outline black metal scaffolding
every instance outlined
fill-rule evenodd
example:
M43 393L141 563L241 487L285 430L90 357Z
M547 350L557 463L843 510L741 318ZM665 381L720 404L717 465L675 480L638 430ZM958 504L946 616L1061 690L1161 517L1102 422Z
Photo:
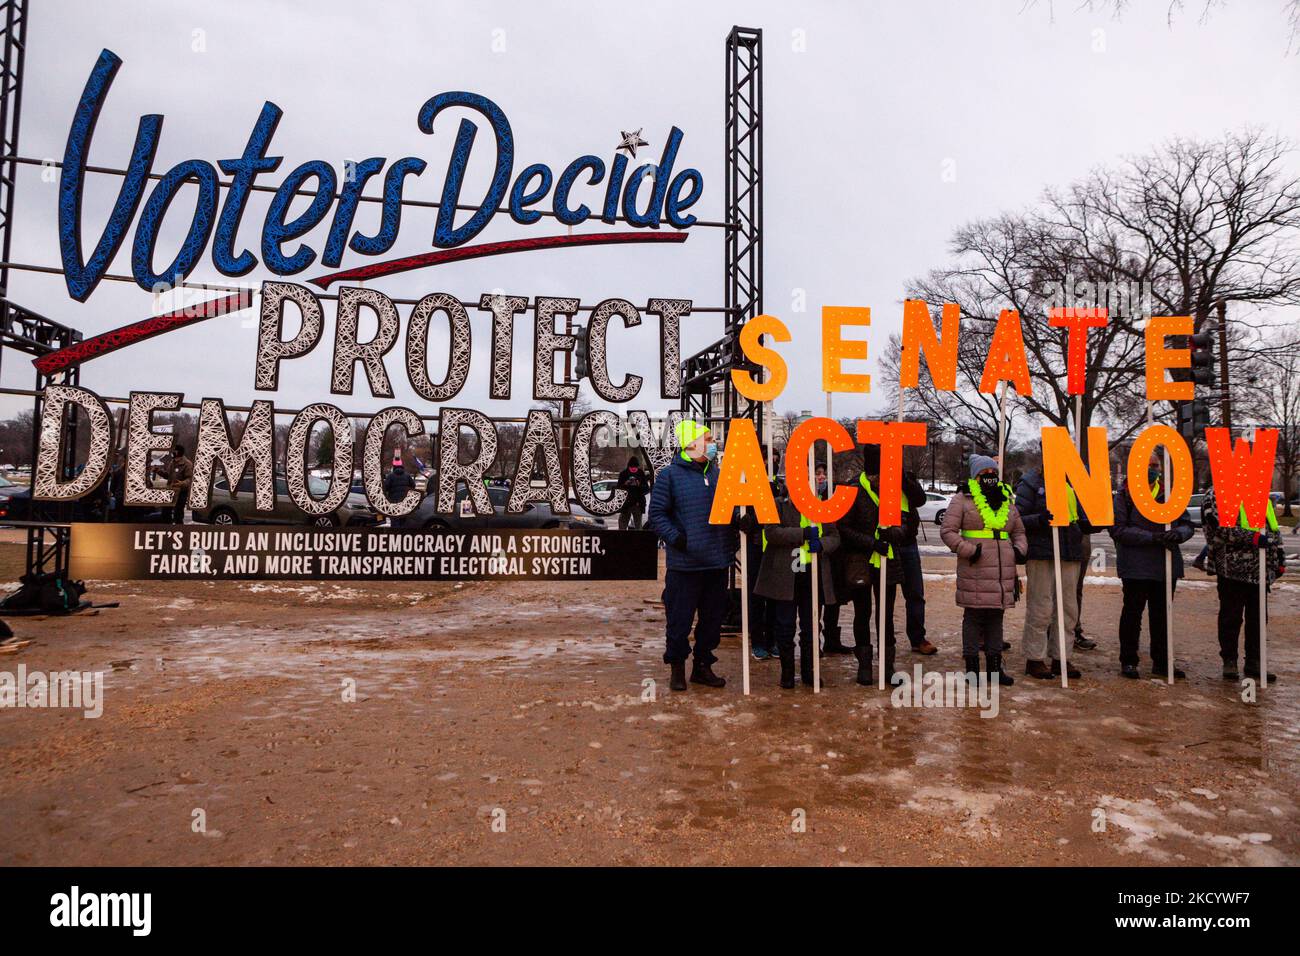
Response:
M714 429L735 417L752 417L760 436L765 435L762 405L745 401L733 387L730 373L733 368L757 369L744 359L739 343L740 330L748 319L763 313L762 204L762 30L734 26L726 39L725 194L724 286L725 324L723 337L683 361L682 411Z
M8 285L13 231L18 148L29 0L0 0L0 185L0 360L8 348L34 358L82 340L81 332L11 302ZM33 497L27 533L26 573L65 572L69 553L69 530L66 523L72 513L70 503L36 502ZM78 384L80 371L76 367L52 377L35 372L33 430L33 479L45 387L50 384ZM72 474L75 464L77 418L73 413L66 429L62 465L65 476Z

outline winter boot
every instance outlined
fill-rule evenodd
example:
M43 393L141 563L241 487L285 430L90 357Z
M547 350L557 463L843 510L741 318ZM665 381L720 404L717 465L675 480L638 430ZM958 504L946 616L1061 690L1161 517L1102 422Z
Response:
M873 657L871 645L864 642L855 646L854 651L858 664L856 682L860 685L869 687L874 685L875 681L873 673L872 662Z
M1051 669L1044 661L1036 660L1030 660L1026 662L1026 675L1041 680L1051 680L1053 675Z
M999 653L986 653L987 669L991 680L995 673L998 681L1001 686L1010 686L1014 684L1014 679L1003 671L1002 666L1002 655Z
M779 653L780 661L780 688L785 689L793 689L795 685L794 647L780 649Z
M839 626L826 628L824 635L823 654L849 654L853 652L851 648L844 646L841 642L841 630Z
M1066 668L1067 677L1070 679L1077 679L1082 677L1082 672L1080 671L1067 661ZM1052 677L1061 677L1061 662L1058 660L1053 660L1051 667Z
M691 683L697 683L716 688L723 688L726 683L725 679L713 673L709 664L701 664L697 662L693 665L690 679Z
M800 652L800 678L803 684L812 687L814 683L813 652L811 646L805 646L801 641ZM820 686L824 688L830 686L823 673L821 677Z
M972 685L977 681L977 677L979 670L979 658L977 653L976 655L966 656L963 657L965 674L968 680Z
M674 691L687 691L687 685L684 662L675 662L670 664L671 672L670 685L670 689Z

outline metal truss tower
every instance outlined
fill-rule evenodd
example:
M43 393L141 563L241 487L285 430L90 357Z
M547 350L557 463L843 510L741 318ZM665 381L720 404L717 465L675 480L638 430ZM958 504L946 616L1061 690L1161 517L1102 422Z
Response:
M762 248L763 208L762 159L762 30L734 26L726 40L725 197L724 283L725 320L724 337L683 361L682 411L720 433L728 420L738 417L752 417L761 438L765 438L762 406L749 403L733 389L730 372L734 368L758 368L745 360L739 345L740 330L748 319L763 313L763 271Z

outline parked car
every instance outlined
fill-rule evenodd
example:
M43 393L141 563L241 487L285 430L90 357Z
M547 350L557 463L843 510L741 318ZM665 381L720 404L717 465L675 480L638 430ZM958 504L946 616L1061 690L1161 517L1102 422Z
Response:
M0 525L9 521L23 521L42 520L54 522L105 522L105 498L102 494L96 493L69 501L41 501L36 503L35 515L33 511L30 488L22 485L7 489L0 487ZM135 523L170 523L171 510L147 506L137 506L117 509L112 516L113 521Z
M1202 504L1205 494L1194 494L1190 497L1187 509L1188 516L1193 526L1199 528L1202 524Z
M596 529L604 526L604 519L588 512L575 502L570 502L571 514L563 515L554 513L549 503L531 502L520 514L507 514L505 509L510 495L510 488L489 485L486 490L494 510L493 516L479 516L473 512L467 489L462 486L457 491L452 514L439 514L436 509L436 489L427 495L416 510L406 517L406 526L410 528L443 528L459 530L482 530L488 528L517 529L544 528Z
M921 521L932 521L937 525L941 525L952 496L932 491L926 491L926 501L918 510L918 515Z
M206 511L194 513L194 521L222 525L250 523L293 524L308 523L319 527L364 526L376 524L380 516L371 509L364 495L350 493L339 508L327 515L309 516L302 512L289 496L287 481L281 476L275 476L276 503L272 511L264 512L255 510L254 479L250 474L241 479L236 496L231 494L227 479L223 476L214 483L209 507ZM315 497L323 497L328 491L328 482L314 476L308 476L308 488Z

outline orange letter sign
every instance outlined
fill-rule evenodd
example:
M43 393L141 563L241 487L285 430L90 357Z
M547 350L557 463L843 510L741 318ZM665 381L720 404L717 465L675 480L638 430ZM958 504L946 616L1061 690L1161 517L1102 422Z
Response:
M904 388L916 388L919 384L920 358L923 352L927 357L931 382L938 391L955 391L960 327L960 306L951 302L942 306L942 340L937 336L926 302L919 300L906 300L904 304L900 385Z
M1067 394L1080 395L1085 392L1088 330L1092 328L1102 328L1108 324L1108 308L1054 308L1049 311L1049 325L1067 328Z
M753 402L773 401L784 388L788 379L788 368L779 353L760 344L760 336L769 335L779 342L789 342L791 338L790 332L779 318L769 315L759 315L745 322L740 333L740 343L745 359L771 369L770 379L762 383L756 382L747 369L732 369L732 382L741 395Z
M898 526L901 522L901 485L903 465L903 446L925 446L927 439L927 425L923 422L873 421L860 420L857 424L857 438L860 443L881 445L881 457L880 488L876 490L879 497L879 524L885 527Z
M844 373L840 367L843 359L865 359L869 356L867 340L844 340L841 334L844 326L869 326L871 321L869 307L822 306L822 344L823 374L822 391L870 393L870 374Z
M994 394L998 383L1004 380L1010 381L1019 395L1026 396L1033 393L1024 347L1021 320L1017 310L1002 310L993 334L979 388L980 393Z
M1129 492L1138 513L1157 524L1172 523L1187 509L1193 489L1192 458L1186 442L1176 430L1166 425L1151 425L1139 434L1130 451L1126 471ZM1171 478L1170 487L1164 488L1164 502L1152 496L1147 481L1147 466L1153 452L1161 446L1169 450Z
M1053 526L1069 525L1069 505L1066 484L1073 488L1079 505L1092 525L1107 526L1113 524L1113 503L1106 429L1102 427L1088 427L1087 432L1089 460L1095 463L1095 473L1090 472L1081 459L1067 428L1046 425L1041 431L1045 489Z
M1277 429L1257 429L1253 446L1242 437L1232 446L1229 430L1223 427L1205 428L1207 448L1216 500L1218 521L1221 527L1237 526L1243 507L1249 527L1260 528L1264 526L1274 467L1278 434Z
M1191 401L1194 397L1194 386L1192 380L1173 382L1166 379L1165 370L1172 368L1191 368L1191 349L1165 349L1164 339L1171 335L1191 335L1195 329L1191 316L1153 316L1148 321L1145 331L1146 373L1146 396L1149 401Z
M835 452L846 452L854 447L852 438L842 425L830 418L816 417L807 420L795 428L787 443L785 459L787 488L792 502L801 514L811 522L836 522L845 515L853 503L857 490L855 486L838 486L828 500L823 501L816 496L809 483L807 465L809 451L815 441L825 440Z
M778 524L779 518L757 437L753 420L748 418L731 419L720 472L709 519L712 524L728 524L736 506L753 506L758 521L765 524Z

